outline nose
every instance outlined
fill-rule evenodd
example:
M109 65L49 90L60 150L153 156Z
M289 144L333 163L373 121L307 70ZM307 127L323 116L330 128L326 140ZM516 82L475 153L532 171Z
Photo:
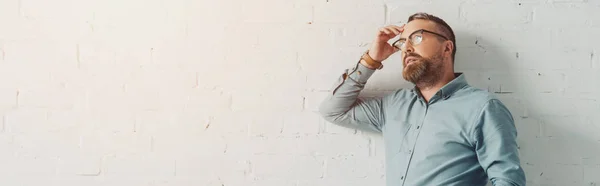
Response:
M409 42L407 42L404 44L404 46L405 44L404 49L406 53L410 53L414 52L414 49L411 43Z

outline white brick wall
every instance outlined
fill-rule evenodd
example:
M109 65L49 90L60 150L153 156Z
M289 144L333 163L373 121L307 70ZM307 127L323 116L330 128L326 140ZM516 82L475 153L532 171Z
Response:
M390 23L404 23L410 14L422 10L442 17L454 28L458 39L457 70L465 72L471 84L498 94L513 112L519 131L519 143L529 186L600 185L600 0L512 0L508 1L408 0L226 0L222 1L158 0L49 1L37 0L0 0L0 152L0 185L13 186L56 185L67 186L124 185L280 186L342 186L384 185L383 141L380 136L342 128L326 122L316 115L316 108L343 69L350 68L369 45L377 28ZM379 95L409 85L401 77L397 54L386 62L386 68L373 76L364 94Z

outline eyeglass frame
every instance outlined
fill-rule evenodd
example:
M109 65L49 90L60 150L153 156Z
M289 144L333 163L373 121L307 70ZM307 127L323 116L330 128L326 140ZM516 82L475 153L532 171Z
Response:
M411 42L411 45L416 46L419 44L415 45L412 42L411 36L412 37L415 33L420 32L421 32L421 35L424 32L433 34L440 37L444 38L446 40L450 40L447 37L441 34L424 29L419 29L410 34L407 38L400 38L394 42L392 43L392 47L396 48L401 50L402 47L396 47L396 43L400 42L403 39L408 41Z

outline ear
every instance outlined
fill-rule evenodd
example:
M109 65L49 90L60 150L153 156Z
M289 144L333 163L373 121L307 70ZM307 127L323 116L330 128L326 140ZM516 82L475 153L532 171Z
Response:
M444 50L445 54L446 52L451 55L454 48L454 45L452 41L448 40L445 41Z

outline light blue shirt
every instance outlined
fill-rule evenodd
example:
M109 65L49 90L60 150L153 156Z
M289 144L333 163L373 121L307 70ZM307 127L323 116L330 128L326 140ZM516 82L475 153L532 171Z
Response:
M319 109L322 116L331 123L351 128L382 133L385 145L385 165L387 186L485 186L489 179L494 186L526 186L526 180L524 172L520 164L516 139L517 133L512 115L501 101L486 91L470 86L462 73L455 73L456 78L441 88L427 103L416 88L408 89L400 89L381 98L366 98L358 97L368 79L375 72L358 63L353 69L347 69L337 81L331 93L321 104Z

